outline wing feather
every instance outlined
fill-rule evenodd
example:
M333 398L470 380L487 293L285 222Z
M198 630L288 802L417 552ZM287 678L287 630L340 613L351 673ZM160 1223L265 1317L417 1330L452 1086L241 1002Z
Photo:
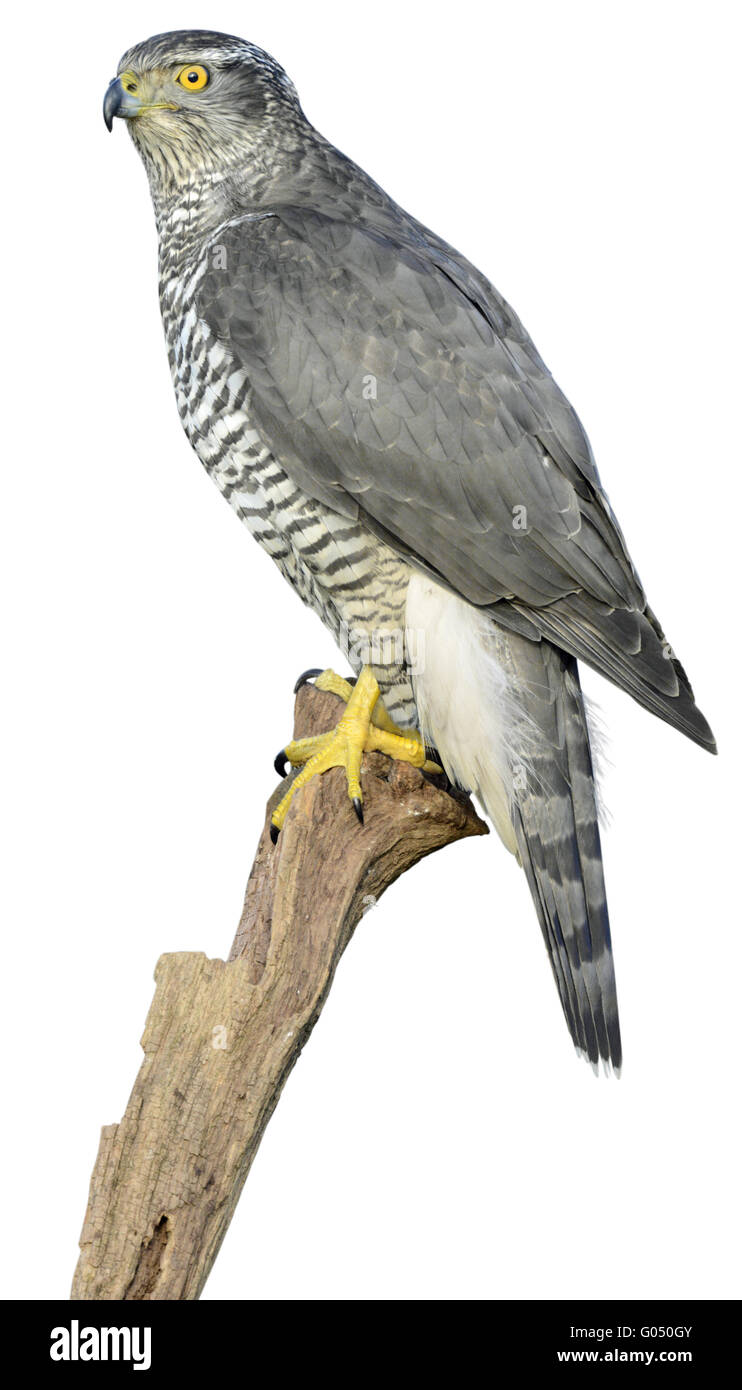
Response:
M284 207L234 222L219 234L228 270L209 268L196 290L200 311L246 372L255 422L296 485L313 498L364 522L403 553L476 605L492 607L506 624L547 639L587 661L655 712L709 748L714 740L678 663L669 656L604 493L583 428L516 317L490 284L459 255L387 202L375 223L351 223L331 208Z

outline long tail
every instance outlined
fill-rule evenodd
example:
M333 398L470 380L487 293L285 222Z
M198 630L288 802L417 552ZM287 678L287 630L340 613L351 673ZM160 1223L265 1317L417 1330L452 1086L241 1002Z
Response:
M526 740L525 757L512 778L512 817L519 853L530 886L570 1034L578 1051L596 1065L601 1058L619 1072L622 1058L615 976L603 871L590 740L576 662L545 642L536 644L505 639L533 732Z
M502 628L484 613L422 576L411 580L407 609L407 627L425 628L425 663L413 680L419 716L425 736L437 749L450 777L478 795L506 845L518 856L528 879L567 1024L577 1051L597 1066L600 1059L620 1070L621 1048L615 979L602 865L590 740L575 659L543 640L538 643Z

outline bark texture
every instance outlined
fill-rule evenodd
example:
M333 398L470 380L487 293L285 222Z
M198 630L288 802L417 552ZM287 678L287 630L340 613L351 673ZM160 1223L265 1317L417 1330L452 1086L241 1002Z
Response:
M429 853L460 838L487 832L468 799L445 782L375 753L364 757L363 774L365 827L358 825L347 796L343 771L336 769L314 780L297 796L275 849L267 833L271 811L286 784L273 794L247 887L243 912L228 961L190 952L162 955L155 969L156 989L142 1040L144 1058L122 1121L102 1128L71 1297L98 1300L197 1299L211 1270L259 1143L286 1080L323 1007L338 961L364 911L396 878ZM305 685L296 698L295 737L326 731L336 723L342 706L337 698Z

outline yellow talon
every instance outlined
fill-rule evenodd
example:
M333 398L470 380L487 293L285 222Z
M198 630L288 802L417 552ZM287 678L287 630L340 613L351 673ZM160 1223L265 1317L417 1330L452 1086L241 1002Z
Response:
M315 681L315 687L323 691L329 692L337 695L347 704L351 697L354 687L351 683L338 675L329 667L321 673Z
M371 722L378 729L408 741L412 740L422 745L422 737L417 729L403 730L392 720L378 694L372 711ZM315 681L316 688L336 694L347 703L353 692L354 686L330 669L326 669ZM402 758L398 745L387 747L375 742L374 748L400 760L408 760ZM421 765L424 771L438 774L443 771L439 764L427 759ZM287 755L292 762L287 749Z
M402 731L388 715L379 697L379 686L370 668L364 666L354 687L331 670L324 671L315 682L317 688L336 694L346 701L346 709L335 729L326 734L293 741L282 751L285 759L302 769L274 811L271 820L271 837L275 843L294 795L314 776L336 766L343 766L346 771L348 793L360 822L363 823L362 792L360 776L362 755L368 751L379 751L392 758L410 763L429 772L443 771L437 764L427 759L422 738L417 730ZM281 754L275 765L280 772Z

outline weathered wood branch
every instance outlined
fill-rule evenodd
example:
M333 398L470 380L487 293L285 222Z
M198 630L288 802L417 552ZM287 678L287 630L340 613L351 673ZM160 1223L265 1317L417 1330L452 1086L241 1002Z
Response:
M467 797L448 788L444 778L428 778L413 768L374 753L363 760L365 827L358 826L348 801L343 771L337 769L311 781L292 806L276 849L269 843L269 815L283 787L272 798L246 891L243 913L228 960L209 960L201 952L162 955L155 969L156 990L142 1040L145 1055L122 1122L102 1128L71 1297L80 1299L191 1300L199 1296L216 1257L261 1138L287 1078L320 1013L340 957L365 909L401 874L427 854L457 839L487 832ZM326 731L337 722L340 701L307 685L297 695L294 737Z

